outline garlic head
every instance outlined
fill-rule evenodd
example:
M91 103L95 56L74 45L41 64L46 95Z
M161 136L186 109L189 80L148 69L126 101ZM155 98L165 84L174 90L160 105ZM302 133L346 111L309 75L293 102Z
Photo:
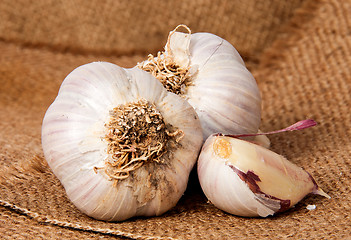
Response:
M69 74L62 83L57 97L45 114L42 127L42 145L45 157L54 174L58 177L65 189L68 197L79 210L94 218L109 221L120 221L135 216L147 216L160 215L176 205L186 188L189 174L195 163L202 143L202 132L198 117L192 107L182 98L165 90L161 83L149 74L137 68L125 69L111 63L95 62L78 67Z
M239 139L219 134L208 137L199 156L198 165L198 175L201 186L206 196L215 206L224 211L235 215L251 217L259 216L264 217L275 213L284 211L293 206L310 193L317 194L330 197L320 189L311 175L303 169L292 163L282 156L261 146Z
M230 134L251 133L256 133L260 124L261 106L261 99L259 90L255 79L245 66L244 62L235 48L227 41L213 34L207 33L197 33L191 34L190 29L183 25L179 25L186 28L189 33L176 32L177 28L170 33L165 49L167 50L162 53L158 53L157 57L150 55L148 60L138 64L138 67L150 73L162 82L167 90L183 96L193 107L196 111L200 119L205 139L213 133L218 133L218 132Z

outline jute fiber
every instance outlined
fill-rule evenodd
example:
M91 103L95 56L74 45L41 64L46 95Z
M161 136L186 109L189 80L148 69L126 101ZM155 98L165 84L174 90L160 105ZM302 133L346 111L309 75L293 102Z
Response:
M6 239L233 239L347 239L351 234L350 218L351 208L350 180L351 176L351 144L349 138L351 134L351 1L323 0L215 1L206 0L178 1L94 1L59 1L39 0L34 2L3 0L0 5L0 237ZM46 110L55 98L60 85L67 74L80 65L94 61L109 61L124 67L131 67L146 58L148 53L155 53L163 48L169 31L181 23L189 25L193 32L205 31L217 34L232 43L242 55L256 79L262 94L262 131L268 131L283 128L299 120L311 118L319 123L316 127L297 132L291 132L270 136L272 150L283 155L312 174L321 187L330 195L331 199L309 195L289 211L266 218L242 218L225 213L211 205L201 191L194 171L191 176L188 189L175 208L161 216L149 218L134 218L117 224L94 220L79 212L69 201L62 186L45 162L41 146L41 123ZM316 210L307 210L307 205L316 205Z

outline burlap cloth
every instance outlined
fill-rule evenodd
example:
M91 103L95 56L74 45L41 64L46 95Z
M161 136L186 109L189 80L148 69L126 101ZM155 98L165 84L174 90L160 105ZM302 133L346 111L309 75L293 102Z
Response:
M60 1L52 0L24 1L2 0L0 4L0 211L0 237L7 239L53 238L62 239L130 238L135 239L234 239L238 237L242 239L346 239L351 233L350 219L351 207L350 185L351 149L350 139L351 131L351 0L309 1L296 0L240 1L183 0L179 1L130 1L126 0L112 1ZM268 218L241 218L224 213L207 202L193 173L186 193L175 208L160 217L132 219L121 223L110 223L94 220L79 212L68 200L62 187L43 160L40 138L41 122L47 108L54 99L64 77L77 66L93 61L108 61L130 68L150 54L162 49L169 31L181 23L187 24L194 32L203 31L214 33L230 41L243 56L258 82L263 98L262 130L266 131L278 129L305 118L312 118L319 123L315 128L302 131L280 134L270 137L273 150L309 171L320 185L333 198L329 199L317 196L308 196L291 210ZM306 210L308 204L317 205L315 210Z

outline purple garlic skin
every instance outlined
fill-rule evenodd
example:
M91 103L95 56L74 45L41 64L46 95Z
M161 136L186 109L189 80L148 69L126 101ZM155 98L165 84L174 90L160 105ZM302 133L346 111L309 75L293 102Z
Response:
M258 145L242 140L228 136L223 136L217 134L209 137L206 141L199 156L198 165L198 174L201 186L208 199L218 208L229 213L240 216L253 217L257 216L266 217L275 213L284 211L295 205L307 195L311 193L321 195L329 198L329 196L320 189L311 174L296 165L292 163L282 156Z

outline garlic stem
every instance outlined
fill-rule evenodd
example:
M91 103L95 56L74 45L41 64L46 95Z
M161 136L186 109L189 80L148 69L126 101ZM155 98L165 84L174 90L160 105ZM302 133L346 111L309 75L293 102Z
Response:
M186 29L187 31L187 33L189 37L187 39L187 44L185 45L189 45L191 32L191 29L187 26L183 24L179 24L181 25L178 25L175 29L170 32L167 39L166 50L171 57L172 57L173 59L174 55L172 51L172 48L170 47L171 45L171 41L172 37L177 30L182 27ZM178 38L177 40L179 40Z

